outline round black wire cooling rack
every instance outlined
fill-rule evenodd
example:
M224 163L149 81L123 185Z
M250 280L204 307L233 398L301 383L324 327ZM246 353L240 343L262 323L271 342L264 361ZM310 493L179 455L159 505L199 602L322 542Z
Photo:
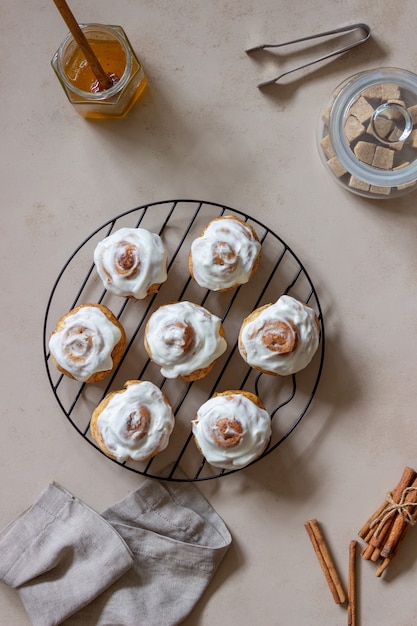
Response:
M208 464L196 447L191 430L191 422L201 404L217 391L244 389L258 395L271 416L273 432L269 446L256 463L279 447L292 433L299 424L309 408L318 386L323 366L325 341L323 317L317 293L305 268L289 246L277 235L256 219L236 209L210 202L191 200L171 200L147 204L120 214L99 227L83 241L71 255L57 277L47 304L44 322L44 355L48 377L54 394L64 414L82 437L102 454L90 435L89 424L92 411L109 391L122 388L126 380L150 380L162 389L173 405L176 422L168 447L147 463L110 461L144 476L173 481L198 481L217 478L242 470L220 470ZM143 345L143 336L147 318L163 303L186 300L200 304L222 319L229 348L205 379L189 383L166 379L148 357ZM309 304L317 313L322 328L319 348L312 362L302 371L293 376L277 377L258 373L247 365L240 356L237 346L238 333L243 320L253 309L278 299L283 294L289 294ZM49 337L59 318L77 305L90 302L101 303L111 309L126 329L127 343L123 358L113 374L99 384L83 384L69 378L57 371L50 358L48 345ZM255 229L262 244L261 262L255 275L249 283L229 292L216 293L200 288L188 273L188 256L192 240L199 235L209 221L221 215L233 215L247 222ZM161 235L168 252L168 278L157 293L142 301L118 297L105 290L95 270L93 253L98 241L121 227L140 227Z

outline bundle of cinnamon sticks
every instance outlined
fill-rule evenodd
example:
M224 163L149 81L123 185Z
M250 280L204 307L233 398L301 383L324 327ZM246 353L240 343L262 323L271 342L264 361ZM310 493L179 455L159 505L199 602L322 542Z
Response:
M359 537L364 540L366 544L361 554L364 559L379 563L375 576L380 577L387 568L397 553L405 537L412 526L417 523L417 471L407 466L404 470L400 480L395 488L386 494L386 498L358 532ZM349 548L348 593L344 592L343 587L324 537L316 520L312 519L304 524L336 604L344 604L347 599L348 617L348 626L355 626L357 614L356 587L356 553L357 541L351 540Z
M366 545L362 552L362 558L378 563L378 567L375 576L380 577L387 568L398 551L400 546L411 527L417 522L417 472L408 466L404 470L399 482L393 491L387 493L386 498L358 532L359 537L365 541Z

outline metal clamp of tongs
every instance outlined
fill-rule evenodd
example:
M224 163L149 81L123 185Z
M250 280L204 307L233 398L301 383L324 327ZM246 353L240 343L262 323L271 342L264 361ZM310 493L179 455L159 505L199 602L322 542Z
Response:
M342 54L351 49L363 43L369 39L371 32L369 26L363 23L358 23L353 25L342 27L332 30L277 44L264 44L247 49L246 53L250 54L257 51L273 48L277 48L325 37L346 33L359 33L360 37L348 43L329 53L325 54L306 63L295 67L271 79L266 80L256 85L261 88L274 83L277 83L280 79L289 74L320 62L326 59Z

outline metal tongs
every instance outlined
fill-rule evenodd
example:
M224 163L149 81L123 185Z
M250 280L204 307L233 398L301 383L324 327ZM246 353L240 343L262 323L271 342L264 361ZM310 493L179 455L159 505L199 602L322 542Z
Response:
M250 54L257 51L272 48L276 48L329 36L344 33L361 33L360 38L348 43L329 53L325 54L306 63L295 67L271 79L266 80L256 85L260 88L277 82L286 75L320 62L324 60L341 54L365 42L369 39L371 32L369 26L363 23L358 23L353 25L342 27L332 30L277 44L264 44L247 49L245 53Z

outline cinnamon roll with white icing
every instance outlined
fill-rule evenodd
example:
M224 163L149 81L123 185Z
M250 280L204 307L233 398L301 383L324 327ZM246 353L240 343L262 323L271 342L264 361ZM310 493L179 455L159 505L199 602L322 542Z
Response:
M167 398L156 385L148 381L133 380L126 382L122 390L113 391L106 395L94 411L90 423L92 437L102 451L108 456L121 462L128 461L145 461L151 458L166 448L175 423L173 411L170 403Z
M199 379L208 374L219 357L225 352L227 345L221 320L203 307L187 301L161 305L150 317L146 325L144 339L146 351L151 359L160 367L162 375L168 378L177 378L189 382Z
M318 317L312 308L292 297L287 295L282 295L276 303L263 306L253 312L244 320L239 333L238 345L241 356L252 367L257 370L268 374L285 376L298 372L309 364L317 350L320 338L320 327Z
M248 282L258 268L261 250L261 245L254 229L249 224L234 216L221 216L211 221L202 232L192 243L188 261L190 274L200 286L213 291L226 291Z
M91 383L100 381L115 369L120 361L125 347L126 337L123 327L111 311L105 306L98 304L83 304L66 313L57 323L50 336L49 343L50 356L58 370L67 376L81 382Z
M192 430L196 445L210 465L224 469L239 469L248 465L260 457L268 445L271 435L271 420L270 416L263 406L258 396L247 391L228 391L216 394L200 407L195 418L192 422Z
M116 295L140 300L157 291L162 283L167 280L167 253L159 235L142 228L129 228L125 227L118 230L99 242L94 251L94 260L97 272L105 288Z

